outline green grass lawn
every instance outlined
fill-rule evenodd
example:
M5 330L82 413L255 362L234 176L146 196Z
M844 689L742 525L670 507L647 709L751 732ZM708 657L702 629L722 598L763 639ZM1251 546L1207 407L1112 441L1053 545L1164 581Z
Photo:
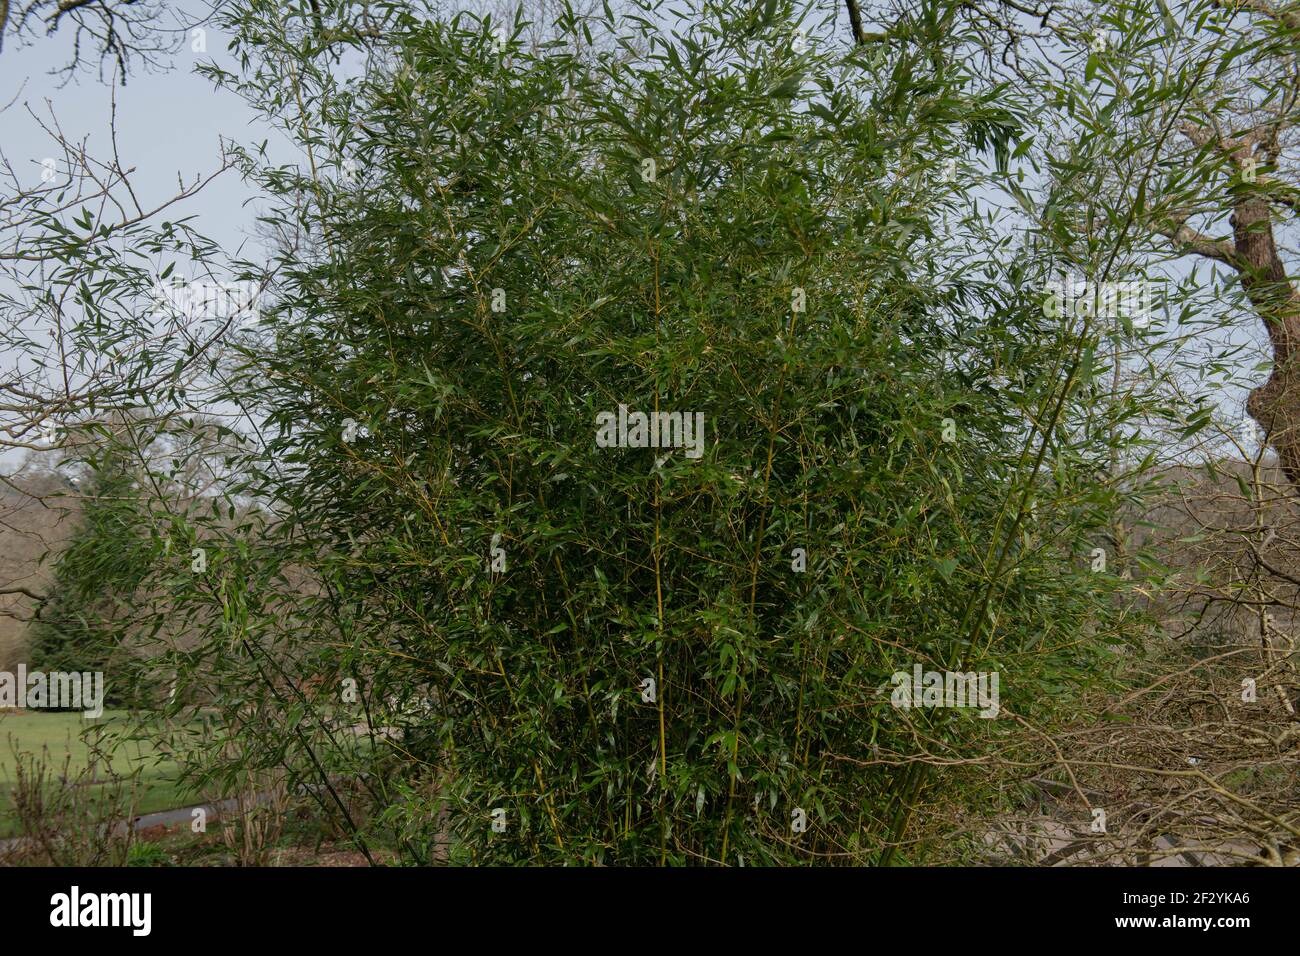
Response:
M69 774L75 774L88 765L91 747L82 736L87 729L98 725L110 730L124 725L125 712L106 711L101 718L87 720L79 713L27 712L20 714L0 711L0 837L13 836L19 829L13 810L12 791L15 774L14 744L21 753L38 755L48 747L48 762L56 776L62 774L65 758L70 757ZM177 768L173 761L160 757L152 744L132 740L123 742L113 750L110 765L114 773L122 775L136 774L136 814L201 802L201 798L187 791L176 782Z

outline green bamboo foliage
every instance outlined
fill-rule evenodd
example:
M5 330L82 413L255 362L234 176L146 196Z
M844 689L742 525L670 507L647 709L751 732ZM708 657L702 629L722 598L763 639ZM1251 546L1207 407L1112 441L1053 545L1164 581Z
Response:
M1027 119L1008 90L981 93L951 53L941 19L884 56L800 35L791 4L694 4L674 34L652 18L621 20L626 44L594 49L582 20L561 18L555 44L524 50L510 24L394 15L384 34L384 66L345 84L287 35L243 42L250 68L224 80L281 117L312 161L295 170L245 161L276 198L267 222L302 239L282 247L264 337L241 346L223 397L259 425L253 450L234 460L228 496L248 518L189 516L211 547L204 572L171 576L160 633L183 687L174 708L215 701L240 749L195 753L195 773L234 778L239 762L291 768L364 843L394 839L411 862L428 862L441 843L453 862L670 864L907 863L925 858L924 808L937 800L984 806L999 779L977 768L980 756L1023 729L1009 714L1045 727L1097 678L1132 627L1115 609L1116 569L1099 572L1088 557L1118 500L1109 471L1121 442L1096 327L1042 308L1048 262L956 249L937 222L969 199L943 168L972 141L1005 155ZM998 674L1002 714L891 706L891 675L914 668ZM605 447L598 426L621 409L703 423L664 447ZM341 776L357 783L362 810L334 791ZM258 35L256 3L243 11L245 36Z

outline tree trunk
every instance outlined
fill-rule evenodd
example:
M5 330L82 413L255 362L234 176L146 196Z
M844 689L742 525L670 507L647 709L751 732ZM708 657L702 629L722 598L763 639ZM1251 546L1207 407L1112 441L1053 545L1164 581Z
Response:
M1274 362L1269 379L1251 392L1247 404L1247 412L1264 430L1266 440L1277 452L1283 472L1294 487L1300 488L1300 364L1297 348L1300 344L1300 297L1287 276L1275 244L1268 202L1262 198L1252 198L1238 203L1231 218L1236 254L1245 292L1265 323L1270 339Z

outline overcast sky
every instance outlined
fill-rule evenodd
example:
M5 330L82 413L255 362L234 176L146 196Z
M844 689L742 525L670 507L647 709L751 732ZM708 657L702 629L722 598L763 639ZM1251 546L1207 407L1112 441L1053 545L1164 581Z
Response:
M33 183L40 183L41 159L54 154L53 145L29 112L48 119L51 109L70 140L89 135L89 152L95 156L109 155L108 132L114 94L117 100L118 145L123 166L137 168L132 182L145 208L175 193L178 175L188 183L197 175L207 176L220 165L219 137L234 135L246 140L254 137L257 119L238 97L213 89L212 84L192 72L196 61L206 58L233 68L233 58L226 50L229 38L210 26L206 28L206 53L193 52L188 37L165 71L134 73L123 88L101 83L94 71L80 73L70 82L52 74L71 59L72 37L68 29L20 48L10 37L0 58L0 106L18 94L18 100L0 115L0 146L18 171L29 170ZM244 204L251 194L234 172L225 173L187 204L187 211L202 216L202 231L229 250L249 234L254 210Z

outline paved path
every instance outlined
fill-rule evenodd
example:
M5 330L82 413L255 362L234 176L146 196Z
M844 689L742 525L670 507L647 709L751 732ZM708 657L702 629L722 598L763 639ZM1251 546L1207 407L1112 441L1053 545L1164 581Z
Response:
M153 827L162 826L168 827L182 825L188 826L193 822L193 810L200 809L205 810L207 822L219 818L225 813L237 807L238 801L234 799L226 800L148 813L136 817L130 822L133 830L139 832ZM18 837L0 840L0 858L10 851L31 842L31 838ZM116 826L118 833L127 825L127 821L120 821ZM268 798L262 794L256 802L263 802Z

